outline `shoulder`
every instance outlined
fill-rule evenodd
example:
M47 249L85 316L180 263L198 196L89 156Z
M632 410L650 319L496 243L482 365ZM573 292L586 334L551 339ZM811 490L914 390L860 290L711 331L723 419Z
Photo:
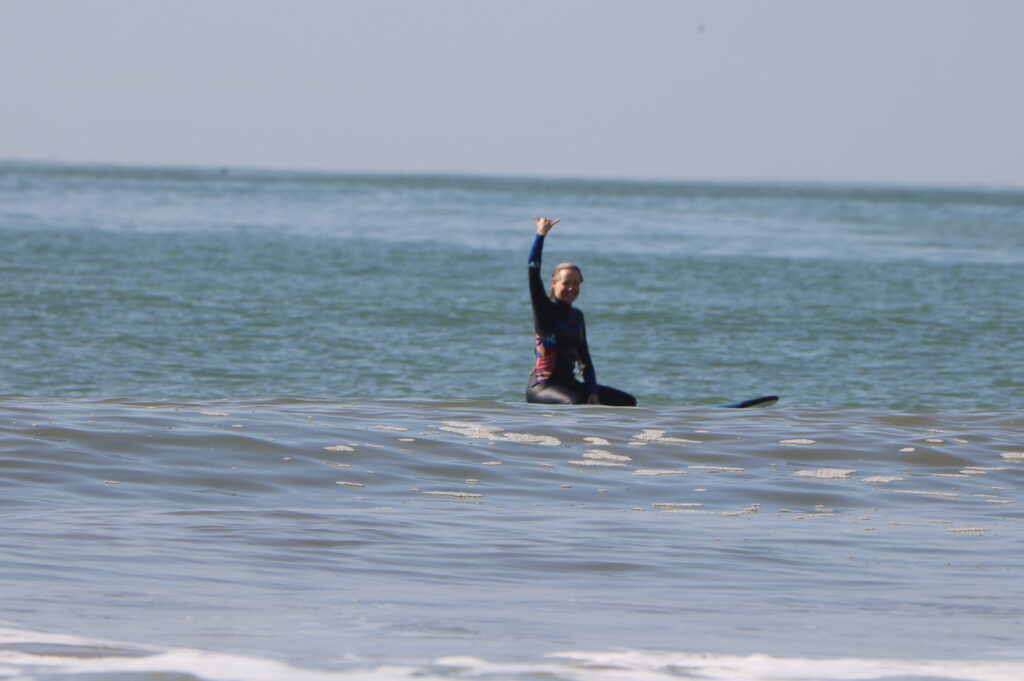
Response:
M575 325L584 326L584 315L582 311L574 306L569 308L567 317L570 322Z

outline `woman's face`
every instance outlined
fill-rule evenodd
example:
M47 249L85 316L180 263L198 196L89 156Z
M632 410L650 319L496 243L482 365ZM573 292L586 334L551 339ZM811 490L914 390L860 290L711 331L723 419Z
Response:
M552 280L552 287L555 298L566 303L573 303L579 295L582 282L582 278L580 272L574 269L562 269L557 272Z

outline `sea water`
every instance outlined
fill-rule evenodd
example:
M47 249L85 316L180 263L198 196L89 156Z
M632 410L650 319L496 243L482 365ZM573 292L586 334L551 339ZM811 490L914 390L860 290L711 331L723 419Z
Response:
M0 679L454 679L1017 680L1024 677L1021 484L1024 480L1024 350L1020 338L1024 283L1024 192L996 189L628 182L511 178L346 175L210 169L95 167L8 163L0 166L0 620ZM637 395L638 409L524 405L533 342L525 268L536 213L562 218L545 246L545 268L571 258L586 275L581 299L599 380ZM763 394L780 394L777 406L747 410L718 409L715 404Z

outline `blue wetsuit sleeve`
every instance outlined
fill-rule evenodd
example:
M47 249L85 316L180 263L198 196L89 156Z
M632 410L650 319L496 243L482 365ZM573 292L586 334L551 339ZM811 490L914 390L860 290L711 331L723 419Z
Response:
M597 389L596 374L593 368L589 364L583 368L583 376L585 385L589 394L595 394L599 391Z
M541 266L542 253L544 240L545 236L538 233L536 235L530 251L528 263L529 268L539 270Z
M530 251L528 263L529 280L531 299L535 314L543 321L544 326L548 326L548 318L551 305L540 275L541 261L544 239L544 235L536 234L535 238Z

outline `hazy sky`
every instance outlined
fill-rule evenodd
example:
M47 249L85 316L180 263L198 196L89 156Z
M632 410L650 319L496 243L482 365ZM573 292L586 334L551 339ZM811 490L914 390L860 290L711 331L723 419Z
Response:
M0 158L379 171L693 179L842 180L881 182L1024 186L1024 2L1017 0L750 1L606 0L0 0Z

